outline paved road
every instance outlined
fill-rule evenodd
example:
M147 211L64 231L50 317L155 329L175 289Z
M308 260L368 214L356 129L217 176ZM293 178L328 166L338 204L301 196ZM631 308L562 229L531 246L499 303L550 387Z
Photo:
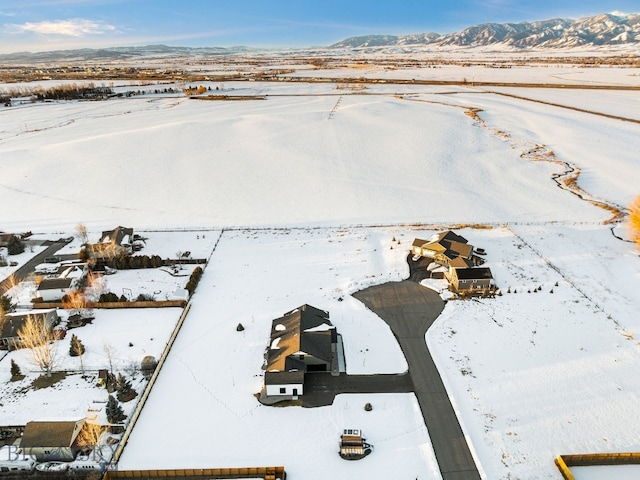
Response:
M48 241L44 243L47 247L45 250L39 253L16 270L13 275L15 282L23 281L28 275L34 271L36 266L44 262L45 258L53 255L64 246L66 245L66 241L62 240L51 242ZM9 277L0 282L0 296L8 290L14 285L14 281Z
M410 375L406 373L402 374L356 375L349 375L342 373L338 376L333 376L328 373L320 372L316 373L310 372L305 375L303 402L305 407L314 407L331 405L337 394L344 393L406 393L415 391Z
M393 282L368 288L353 295L374 312L388 324L399 342L400 346L406 357L415 392L432 442L443 480L480 480L480 476L440 376L426 345L425 336L427 330L439 315L444 307L444 302L436 292L421 286L413 280ZM413 268L412 261L408 260L412 269L412 279L418 280L422 275ZM422 270L424 265L414 265Z

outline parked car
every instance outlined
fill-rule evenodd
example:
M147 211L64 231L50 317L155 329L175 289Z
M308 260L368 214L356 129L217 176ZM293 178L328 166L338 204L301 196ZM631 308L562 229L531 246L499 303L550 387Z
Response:
M8 445L0 447L0 476L10 475L14 476L26 473L31 473L34 469L36 462L33 457L24 455L21 449L16 449L16 447L12 445Z
M47 263L51 264L58 263L61 261L60 257L56 256L50 256L45 258L44 262Z
M49 274L54 274L58 272L58 268L59 268L57 264L46 263L42 263L42 264L37 265L34 270L36 273Z
M38 472L45 473L57 474L65 472L69 469L69 464L65 462L55 461L47 461L49 462L39 463L34 467Z

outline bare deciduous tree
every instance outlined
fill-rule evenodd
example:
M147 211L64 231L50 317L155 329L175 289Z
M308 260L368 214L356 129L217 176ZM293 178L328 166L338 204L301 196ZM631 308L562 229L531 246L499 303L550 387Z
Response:
M79 447L85 449L89 449L93 450L95 446L99 444L102 436L107 431L107 427L99 424L85 422L78 436L76 441Z
M109 363L110 371L113 375L113 359L116 352L115 348L111 345L107 343L103 345L103 351L104 351Z
M83 292L78 290L79 291L69 291L65 296L62 303L62 306L65 310L69 310L69 315L78 314L84 318L88 317L92 315L92 309L87 307L87 300L86 296Z
M82 244L87 244L88 242L88 234L86 226L82 223L78 223L75 228L79 238L80 238Z
M629 207L629 221L631 230L631 234L632 238L636 243L636 244L640 249L640 195L637 195L632 201Z
M24 324L18 333L21 346L30 350L30 359L33 364L49 377L50 377L57 361L56 343L53 338L52 332L50 327L44 320L40 321L29 314Z

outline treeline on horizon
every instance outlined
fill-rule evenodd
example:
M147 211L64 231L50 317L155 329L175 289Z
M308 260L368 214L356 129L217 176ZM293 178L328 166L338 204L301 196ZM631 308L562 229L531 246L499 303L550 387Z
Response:
M105 86L97 86L92 82L84 84L71 83L69 84L62 84L48 88L44 88L40 86L29 86L13 87L0 92L0 103L5 103L12 98L23 98L28 97L33 101L58 100L74 100L78 99L99 100L107 98L114 93L111 87Z

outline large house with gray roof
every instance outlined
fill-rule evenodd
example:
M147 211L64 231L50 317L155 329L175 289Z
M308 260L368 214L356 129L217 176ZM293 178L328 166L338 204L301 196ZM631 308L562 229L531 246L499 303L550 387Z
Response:
M340 337L330 321L328 312L305 304L272 321L270 343L265 353L265 383L261 397L269 403L286 399L294 399L304 394L304 376L311 372L330 372L335 375L339 374L341 352Z

